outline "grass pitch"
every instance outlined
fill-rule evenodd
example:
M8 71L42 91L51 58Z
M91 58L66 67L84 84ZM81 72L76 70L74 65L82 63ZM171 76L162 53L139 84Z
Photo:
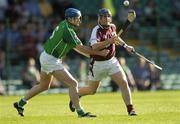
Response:
M25 112L25 117L20 117L15 110L12 105L13 103L21 98L20 96L0 96L0 123L3 124L180 124L180 91L159 91L157 92L136 92L132 94L134 103L138 116L131 117L127 115L126 108L123 102L119 92L117 93L98 93L93 96L87 96L82 98L81 102L85 110L89 111L95 114L97 114L98 118L78 118L76 113L71 113L68 107L69 98L67 94L49 95L40 95L35 97L26 105Z

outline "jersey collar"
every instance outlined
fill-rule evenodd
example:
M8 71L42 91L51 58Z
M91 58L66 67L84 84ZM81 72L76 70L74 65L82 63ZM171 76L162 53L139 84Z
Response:
M98 22L99 27L103 29L107 29L105 30L109 29L110 25L108 26L104 26L99 23Z

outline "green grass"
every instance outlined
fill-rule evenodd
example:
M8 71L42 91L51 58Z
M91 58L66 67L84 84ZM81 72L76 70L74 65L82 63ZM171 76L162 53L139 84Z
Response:
M24 118L20 117L12 106L12 103L20 98L19 96L0 96L0 123L3 124L180 124L180 91L159 91L157 92L137 92L133 93L133 99L136 109L138 116L132 117L127 116L126 108L119 93L99 93L93 96L89 96L81 98L82 105L84 106L85 110L89 111L98 115L98 118L77 118L76 113L70 112L68 106L69 98L67 94L51 95L40 95L35 97L26 105L25 116Z

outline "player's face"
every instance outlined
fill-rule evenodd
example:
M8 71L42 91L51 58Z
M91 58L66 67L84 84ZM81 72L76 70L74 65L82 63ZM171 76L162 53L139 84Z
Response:
M105 25L106 26L110 25L111 21L112 21L112 17L108 15L106 16L99 16L99 22L101 25Z
M73 18L72 23L72 24L76 26L80 26L82 18L80 15L79 17L77 17Z

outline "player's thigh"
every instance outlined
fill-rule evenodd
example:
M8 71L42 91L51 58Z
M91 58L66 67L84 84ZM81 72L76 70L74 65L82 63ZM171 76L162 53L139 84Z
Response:
M72 85L76 87L77 86L77 82L75 78L69 73L70 72L65 69L61 70L58 70L53 72L53 76L59 81L66 84L66 85L71 86L72 86Z
M53 77L51 74L48 74L44 72L41 72L40 75L40 86L45 87L49 87L52 81Z
M93 68L92 71L93 72L89 72L88 79L92 81L96 81L101 80L107 76L108 76L108 71L110 70L106 67L109 66L105 64L107 63L103 64L105 63L96 62L98 63L95 63Z
M111 75L112 80L118 84L125 83L127 80L125 73L122 68L120 68L119 72L117 72Z

